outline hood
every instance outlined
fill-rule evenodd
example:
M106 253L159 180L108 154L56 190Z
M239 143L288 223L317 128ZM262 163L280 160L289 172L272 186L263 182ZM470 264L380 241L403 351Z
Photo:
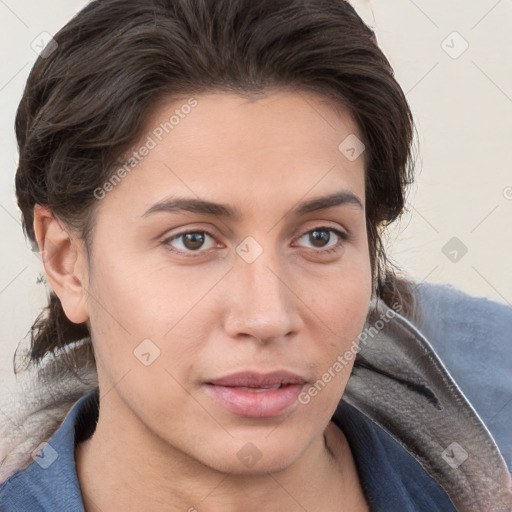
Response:
M406 448L425 470L445 491L460 512L512 512L511 478L505 462L492 436L450 375L425 337L405 318L380 301L372 309L359 348L351 376L342 399L357 409L381 427Z
M0 407L0 484L17 471L26 468L37 456L39 445L49 440L60 425L74 403L80 398L96 388L98 384L97 372L93 365L77 368L74 373L63 364L63 353L50 357L46 357L35 367L20 374L17 378L16 392L7 398L3 398ZM90 360L89 355L90 350L87 345L88 338L68 345L66 352L75 352L76 358L81 361ZM36 450L34 457L31 455Z

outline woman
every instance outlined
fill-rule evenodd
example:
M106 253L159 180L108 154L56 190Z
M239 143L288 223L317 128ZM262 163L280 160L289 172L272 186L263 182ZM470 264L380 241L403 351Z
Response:
M383 227L401 215L406 187L412 180L413 120L405 98L373 36L348 3L323 0L214 0L93 1L60 31L32 71L15 122L21 157L15 183L25 231L42 252L47 279L52 289L48 311L34 324L29 364L35 367L43 390L12 423L15 472L0 487L1 510L194 510L223 511L512 510L510 478L495 442L420 332L406 318L415 318L412 294L387 265L380 239Z

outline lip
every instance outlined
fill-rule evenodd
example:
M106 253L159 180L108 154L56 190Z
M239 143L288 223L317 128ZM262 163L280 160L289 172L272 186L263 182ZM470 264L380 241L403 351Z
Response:
M246 417L258 418L278 416L286 412L295 404L300 393L307 381L299 375L286 371L276 371L264 374L255 372L241 372L215 379L205 383L205 390L210 397L234 414Z

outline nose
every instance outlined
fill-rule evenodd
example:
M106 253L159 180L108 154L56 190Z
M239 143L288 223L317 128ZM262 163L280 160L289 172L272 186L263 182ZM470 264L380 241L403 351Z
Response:
M249 263L240 257L236 257L233 269L229 272L226 293L227 298L226 303L224 330L231 337L240 339L249 337L256 338L261 343L266 343L289 339L299 331L302 323L298 306L301 300L293 292L293 284L278 257L269 250L265 250L255 261Z

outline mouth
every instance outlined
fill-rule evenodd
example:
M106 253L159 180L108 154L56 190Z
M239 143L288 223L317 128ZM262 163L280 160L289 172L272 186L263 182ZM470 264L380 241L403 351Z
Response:
M252 372L243 372L219 378L205 383L205 390L210 397L224 408L233 413L240 416L257 418L278 416L290 410L297 401L298 396L307 382L302 376L285 371L279 371L266 374Z

